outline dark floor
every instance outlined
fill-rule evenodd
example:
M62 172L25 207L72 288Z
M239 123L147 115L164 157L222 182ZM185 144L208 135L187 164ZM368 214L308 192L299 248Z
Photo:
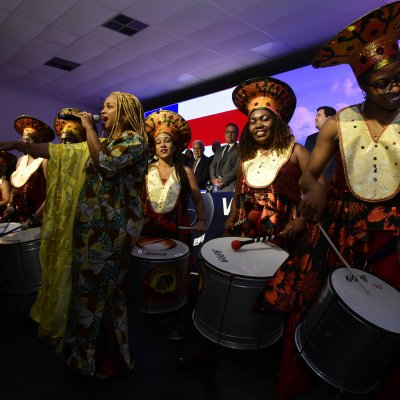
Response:
M26 307L33 299L31 295L20 313L24 296L0 293L0 399L5 400L103 399L144 399L237 400L258 400L275 399L274 390L274 375L279 352L279 342L263 350L234 350L221 347L216 348L217 364L198 367L192 367L184 369L178 365L177 359L180 354L198 348L206 340L199 335L192 325L184 340L176 342L168 340L168 333L173 325L174 315L169 314L157 315L130 313L130 335L136 355L136 366L133 372L126 371L112 380L105 382L78 376L70 372L65 365L61 356L50 347L46 340L37 338L35 323L28 318ZM368 400L371 395L359 395L343 394L318 378L312 391L296 397L301 400L337 399Z

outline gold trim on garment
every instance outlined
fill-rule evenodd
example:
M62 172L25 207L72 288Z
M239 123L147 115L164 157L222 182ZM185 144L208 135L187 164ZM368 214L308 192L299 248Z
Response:
M178 200L181 188L180 184L177 177L175 167L172 171L167 181L163 184L156 166L151 164L148 169L147 182L147 190L151 206L154 212L162 214L167 213L174 210Z
M245 180L250 187L259 188L265 187L271 184L275 179L280 170L290 158L296 141L293 139L288 148L282 153L278 154L274 151L272 151L266 155L258 149L255 158L246 161L242 163L242 169Z
M338 113L338 127L341 151L347 183L353 195L362 200L373 202L378 202L393 198L399 192L400 186L400 113L398 113L390 124L386 126L377 137L372 135L359 107L353 106L344 109Z
M18 167L12 174L10 178L10 181L13 186L19 188L26 184L29 179L32 175L41 165L44 159L42 158L36 158L28 166L29 155L23 155L20 163Z

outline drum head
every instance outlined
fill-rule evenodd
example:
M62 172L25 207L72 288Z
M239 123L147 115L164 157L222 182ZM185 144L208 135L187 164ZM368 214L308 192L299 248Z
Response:
M167 259L175 259L180 257L185 256L189 253L189 247L185 244L179 241L172 239L168 238L148 237L140 237L137 241L135 246L131 254L133 256L140 258L152 260Z
M279 247L267 242L261 242L249 244L242 247L238 252L232 249L231 244L233 240L248 240L248 238L240 237L222 237L208 241L201 247L200 256L206 263L220 270L237 275L248 277L259 278L271 277L287 258L289 254Z
M375 276L367 272L352 268L356 277L353 276L347 268L339 268L332 272L330 278L330 285L344 303L354 312L367 321L378 327L393 333L400 334L400 320L399 316L400 304L400 292L389 284ZM357 280L358 278L368 290L368 292Z
M8 234L0 238L0 244L6 244L19 243L32 241L41 239L40 238L40 227L35 227L37 228L33 228L25 230L17 230L14 232ZM15 225L19 225L21 224L17 224Z

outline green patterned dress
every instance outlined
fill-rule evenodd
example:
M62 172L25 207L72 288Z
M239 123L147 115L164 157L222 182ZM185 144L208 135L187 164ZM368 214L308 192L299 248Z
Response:
M139 192L143 185L147 162L146 155L146 143L144 138L131 132L125 132L103 142L99 157L100 168L96 168L90 158L87 164L86 171L87 177L81 189L75 216L71 298L62 350L71 369L85 375L94 375L96 366L96 351L99 340L101 323L104 307L109 308L119 347L120 353L128 368L133 368L133 361L128 344L127 310L122 285L129 263L131 252L141 231L143 219L143 210Z

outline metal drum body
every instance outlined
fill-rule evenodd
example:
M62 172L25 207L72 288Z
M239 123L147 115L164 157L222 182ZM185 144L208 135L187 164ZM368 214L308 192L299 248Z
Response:
M131 255L131 259L130 264L125 282L125 290L128 308L137 311L150 314L155 313L164 313L173 311L183 306L186 301L186 286L187 270L189 255L189 247L185 244L179 241L167 238L145 237L139 238Z
M372 390L377 386L379 378L386 369L388 365L400 352L400 292L385 282L375 276L364 271L354 269L357 279L345 268L339 268L331 273L327 282L318 299L309 310L307 314L296 330L295 337L296 345L301 355L311 369L327 382L343 391L355 393L366 393ZM356 281L360 279L367 288L369 293Z
M201 247L200 256L202 262L199 281L199 290L196 307L194 314L194 323L199 332L212 341L225 347L236 349L257 349L269 346L276 342L281 337L283 328L282 321L282 314L278 312L256 313L251 311L258 297L264 288L267 278L271 277L289 255L278 247L268 243L254 243L235 251L231 248L232 240L243 240L247 238L239 237L223 237L208 241Z
M40 228L34 228L26 230L19 230L0 237L0 255L2 276L4 291L11 294L24 294L37 292L41 285L41 278L39 257L40 241ZM10 228L11 223L7 230L15 228Z

